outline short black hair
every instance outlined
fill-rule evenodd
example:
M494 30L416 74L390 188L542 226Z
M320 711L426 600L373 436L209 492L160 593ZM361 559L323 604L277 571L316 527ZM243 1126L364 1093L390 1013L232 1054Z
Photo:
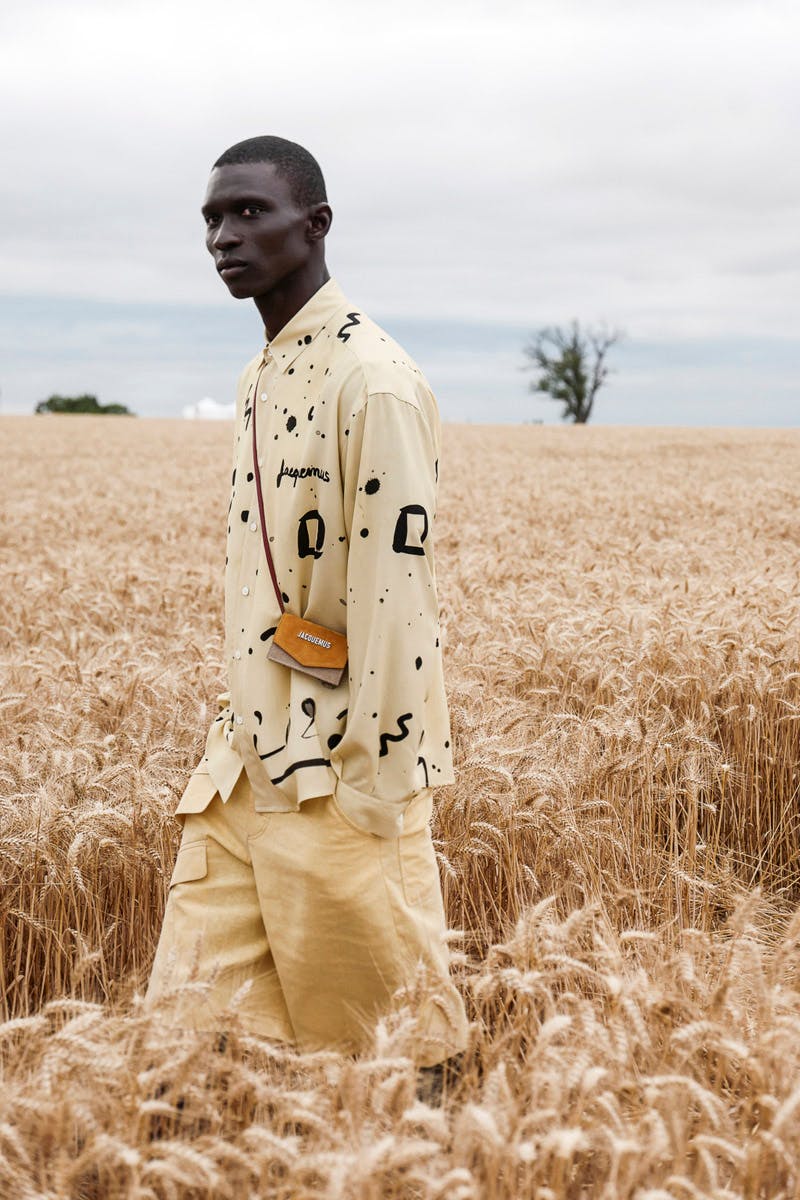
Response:
M246 139L228 148L214 163L215 168L230 164L269 162L274 164L280 173L288 179L295 202L300 207L310 206L322 202L327 202L326 188L321 170L315 158L303 146L278 136L266 135Z

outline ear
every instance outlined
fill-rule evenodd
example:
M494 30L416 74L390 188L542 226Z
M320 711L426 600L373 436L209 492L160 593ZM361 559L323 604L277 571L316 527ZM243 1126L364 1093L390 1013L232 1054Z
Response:
M309 209L307 220L307 239L313 242L322 241L328 233L332 223L332 210L329 204L325 202L320 202Z

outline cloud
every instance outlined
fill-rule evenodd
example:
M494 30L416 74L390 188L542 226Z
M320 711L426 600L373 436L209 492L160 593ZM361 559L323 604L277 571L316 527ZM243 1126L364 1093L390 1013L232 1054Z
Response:
M647 5L605 0L594 3L406 3L375 9L362 0L341 7L311 0L298 18L284 5L231 0L223 18L212 3L34 3L13 5L0 52L0 115L7 141L2 248L8 292L214 304L221 288L205 254L198 211L210 163L227 144L257 132L278 132L309 145L323 163L335 212L329 256L335 274L364 308L394 313L536 323L580 317L623 324L633 336L793 333L799 276L795 206L800 198L800 163L794 149L800 91L794 53L800 10L786 2L652 0Z
M189 404L182 407L181 414L184 419L225 420L233 420L235 416L235 402L228 404L220 403L209 397L205 397L194 404Z

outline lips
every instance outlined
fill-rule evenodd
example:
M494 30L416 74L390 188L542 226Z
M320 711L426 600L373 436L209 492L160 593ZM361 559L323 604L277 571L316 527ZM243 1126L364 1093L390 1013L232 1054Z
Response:
M233 278L240 274L247 269L247 263L237 259L223 259L217 265L217 272L224 278Z

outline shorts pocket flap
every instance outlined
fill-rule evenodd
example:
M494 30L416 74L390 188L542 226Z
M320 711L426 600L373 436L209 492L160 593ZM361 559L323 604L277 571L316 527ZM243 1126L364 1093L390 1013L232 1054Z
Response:
M205 838L201 841L191 842L180 847L170 881L170 888L176 884L199 879L205 877L207 873L207 855Z

